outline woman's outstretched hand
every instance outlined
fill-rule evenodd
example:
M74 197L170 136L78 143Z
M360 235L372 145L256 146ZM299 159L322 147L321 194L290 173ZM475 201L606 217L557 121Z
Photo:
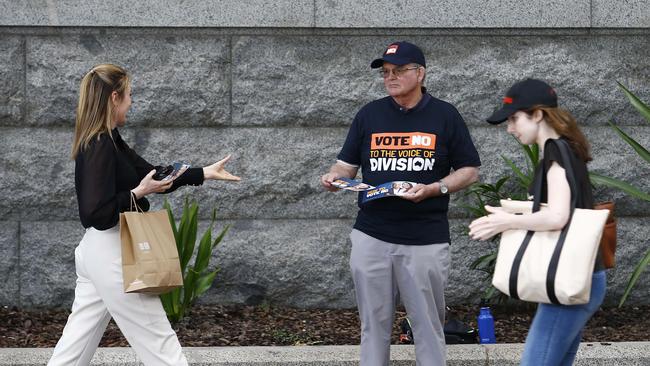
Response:
M211 165L207 166L203 168L204 175L204 179L209 180L217 180L236 181L240 181L241 178L233 175L227 171L226 171L224 167L227 161L230 159L231 155L228 155L223 159Z

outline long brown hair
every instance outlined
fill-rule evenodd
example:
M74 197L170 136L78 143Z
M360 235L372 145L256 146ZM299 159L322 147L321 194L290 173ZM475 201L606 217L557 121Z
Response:
M78 104L76 114L75 130L72 148L72 158L75 159L79 153L85 149L93 138L99 137L102 133L106 133L112 138L111 134L113 114L113 106L111 102L111 94L115 91L122 98L130 83L130 78L126 70L118 66L110 64L101 64L92 68L81 80Z
M574 117L567 111L558 107L550 107L542 105L536 105L525 112L531 116L537 109L541 111L545 120L559 135L567 140L578 157L585 162L588 162L592 160L590 152L590 145L586 138L580 129Z

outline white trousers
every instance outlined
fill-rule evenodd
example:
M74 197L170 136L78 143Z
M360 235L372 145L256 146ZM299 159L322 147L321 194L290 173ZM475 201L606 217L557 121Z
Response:
M187 365L187 361L182 353L179 341L166 316L158 295L124 293L121 262L121 249L119 231L119 225L104 231L100 231L93 228L88 229L75 251L75 263L77 276L74 301L69 318L48 365L53 366L89 365L109 321L112 317L141 361L147 366L170 365Z
M446 364L446 347L443 329L445 316L445 306L444 289L447 282L450 259L448 243L424 245L404 245L385 242L354 229L350 235L352 246L350 263L361 323L361 366L389 366L389 360L392 327L397 299L401 298L412 326L417 366L442 366Z

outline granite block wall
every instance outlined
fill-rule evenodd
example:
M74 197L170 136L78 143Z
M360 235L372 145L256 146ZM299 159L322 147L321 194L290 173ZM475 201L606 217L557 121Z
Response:
M492 183L508 170L500 155L524 162L516 143L501 127L488 126L483 120L498 104L508 85L528 75L545 79L556 86L562 105L574 113L592 144L594 159L589 169L628 181L649 191L650 169L606 124L613 119L644 146L650 146L650 127L629 104L615 82L622 82L646 101L650 101L650 21L640 13L644 0L614 7L612 1L596 0L542 6L537 2L513 2L507 10L503 2L436 2L435 7L424 1L377 2L307 1L246 1L233 5L188 1L180 5L170 1L139 2L136 9L121 1L110 2L117 11L110 11L105 2L0 1L5 10L0 15L0 269L0 305L31 307L67 307L72 303L74 283L74 249L84 232L78 220L70 150L78 85L83 74L97 63L110 62L125 66L133 74L133 105L122 133L129 144L152 164L182 159L203 167L232 152L229 169L244 179L239 183L209 182L198 188L184 188L164 197L153 197L153 208L160 208L165 197L179 209L186 196L200 201L203 225L212 207L218 207L219 226L231 223L231 229L212 259L221 269L215 285L201 301L211 303L272 303L292 306L347 308L355 305L348 265L350 246L348 235L356 213L355 195L346 192L324 193L318 179L332 165L356 111L364 104L384 95L382 80L368 66L390 41L405 39L420 45L428 59L427 86L432 95L455 104L465 119L482 158L481 180ZM620 297L633 265L650 248L648 225L650 204L598 186L597 199L615 199L619 221L619 267L609 272L607 301L614 304ZM471 262L490 248L490 244L470 241L463 231L469 221L462 196L454 194L450 211L452 227L452 270L447 294L449 303L470 303L479 299L481 273L467 269ZM650 303L650 281L640 281L629 302ZM396 11L404 15L400 21L390 16Z

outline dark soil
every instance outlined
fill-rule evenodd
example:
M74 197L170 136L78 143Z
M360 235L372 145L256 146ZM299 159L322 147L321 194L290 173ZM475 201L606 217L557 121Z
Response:
M189 318L175 325L181 344L188 347L211 346L294 345L335 345L359 343L359 326L358 315L355 310L296 309L262 306L256 307L234 306L195 306ZM64 310L25 311L0 307L0 347L53 347L60 336L69 312ZM599 310L586 326L583 342L650 341L650 306L618 308L608 308ZM524 341L534 310L493 307L497 340L500 343L519 343ZM454 306L448 313L448 318L453 317L475 328L478 309L472 306ZM100 345L106 347L128 345L112 320ZM399 331L397 324L406 314L402 311L397 311L392 343L397 344Z

